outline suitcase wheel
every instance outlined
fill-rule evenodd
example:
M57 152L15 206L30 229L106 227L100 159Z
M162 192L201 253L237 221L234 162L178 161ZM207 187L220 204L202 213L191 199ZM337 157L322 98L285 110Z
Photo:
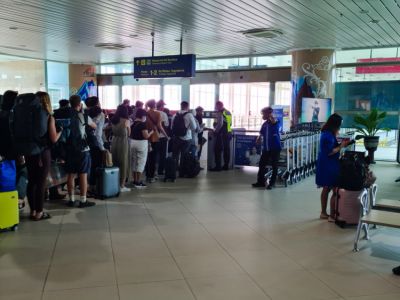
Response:
M118 193L117 192L116 197L119 197L120 195L120 193Z
M18 231L18 225L13 225L15 226L11 227L11 231L15 231L13 232Z

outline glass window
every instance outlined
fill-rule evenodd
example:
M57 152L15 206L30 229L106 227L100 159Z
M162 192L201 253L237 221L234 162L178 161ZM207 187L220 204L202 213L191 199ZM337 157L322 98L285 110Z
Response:
M106 64L98 65L97 68L97 72L100 74L129 74L133 73L133 63L126 63L124 64Z
M195 84L190 86L190 107L194 109L199 106L203 107L205 111L213 111L215 108L215 84Z
M2 94L8 90L14 90L20 93L34 93L38 91L45 91L45 65L44 61L36 60L30 60L18 58L10 56L0 55L0 94Z
M374 58L394 58L398 57L398 48L383 48L379 49L372 49L372 52L371 57Z
M124 85L126 86L122 86L122 98L125 99L129 99L133 103L138 100L145 102L151 99L159 100L160 99L161 87L160 85Z
M69 67L67 63L47 62L47 80L48 92L52 101L53 108L58 108L58 101L62 99L69 99Z
M172 110L178 110L180 109L181 97L181 85L165 85L164 88L164 99L163 99L166 103L168 108Z
M400 80L400 66L392 65L382 66L365 66L342 68L337 68L335 73L336 75L336 82L346 82L369 81L379 81L396 80Z
M371 57L371 49L361 49L359 50L352 50L336 51L335 54L335 62L336 64L347 63L352 63L356 62L360 59L372 58Z
M275 104L278 105L291 105L292 89L292 85L290 81L286 81L288 82L276 82L275 85Z
M107 109L116 109L120 102L119 91L119 87L117 86L100 86L98 87L99 95L99 99L101 103L102 108Z
M249 67L249 57L243 57L241 58L232 58L210 59L201 59L196 61L196 69L199 70L208 70L229 69L235 69L240 68Z
M275 56L269 56L253 57L253 65L257 67L268 67L291 66L292 62L292 56L290 55L279 55Z
M259 118L260 116L260 112L263 108L269 106L270 84L268 83L255 83L253 84L249 84L250 90L249 114L249 116Z

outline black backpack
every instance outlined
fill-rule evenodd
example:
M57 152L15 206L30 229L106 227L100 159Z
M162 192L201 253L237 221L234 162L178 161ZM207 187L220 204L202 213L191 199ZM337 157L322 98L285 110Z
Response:
M338 183L338 187L344 189L351 191L359 191L363 189L366 185L366 181L368 172L368 166L365 160L359 157L359 156L355 154L353 155L346 155L340 159L340 170Z
M186 113L176 113L175 117L173 121L172 128L172 132L175 137L184 137L187 133L188 128L186 127L184 118L187 113L188 115L188 112L184 112Z
M76 154L80 153L84 150L89 146L87 139L86 129L87 123L87 115L83 115L84 117L83 122L79 116L80 113L74 110L71 113L70 128L69 135L67 138L67 147L69 151ZM83 129L83 136L82 133L82 127Z
M43 108L38 98L32 93L18 95L16 99L16 103L10 114L10 129L17 154L28 156L40 154L44 149L47 143L48 121L48 113Z

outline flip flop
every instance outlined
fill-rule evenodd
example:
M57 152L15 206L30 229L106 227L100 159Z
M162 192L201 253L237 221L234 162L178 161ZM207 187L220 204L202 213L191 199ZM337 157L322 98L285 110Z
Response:
M45 212L41 212L43 213L41 214L40 218L34 218L34 221L39 221L46 220L51 218L51 215Z

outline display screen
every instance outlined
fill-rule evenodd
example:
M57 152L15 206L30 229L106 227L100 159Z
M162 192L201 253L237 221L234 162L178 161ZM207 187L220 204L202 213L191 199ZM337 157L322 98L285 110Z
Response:
M138 79L143 78L162 78L185 77L195 77L196 56L191 54L189 55L165 56L143 57L139 57L134 59L134 77Z
M328 98L302 98L302 106L301 123L315 123L326 122L332 112L332 99Z

